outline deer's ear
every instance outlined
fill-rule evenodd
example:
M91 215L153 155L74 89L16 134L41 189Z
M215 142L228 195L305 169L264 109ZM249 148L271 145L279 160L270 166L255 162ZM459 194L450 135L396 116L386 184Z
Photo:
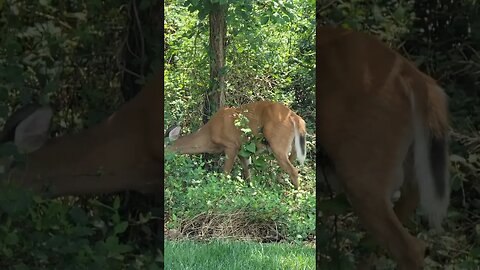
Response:
M169 139L172 141L177 140L180 135L181 128L178 126L174 128L169 132Z
M20 151L27 152L32 152L38 149L43 146L47 139L51 121L53 114L52 110L49 106L45 106L39 108L19 123L15 130L14 142Z

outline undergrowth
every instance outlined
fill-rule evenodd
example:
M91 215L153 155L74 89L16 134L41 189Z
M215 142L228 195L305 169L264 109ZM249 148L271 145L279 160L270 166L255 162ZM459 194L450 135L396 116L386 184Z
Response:
M176 155L166 152L165 165L165 214L167 237L173 238L186 237L198 239L217 238L251 239L264 242L281 241L307 241L313 239L315 231L315 183L314 170L306 166L302 167L302 174L300 180L301 190L294 190L289 183L280 183L276 178L284 178L280 171L271 169L267 171L252 170L252 182L247 182L240 177L240 171L235 171L229 176L216 172L208 172L203 169L203 163L199 157ZM274 161L267 161L271 168L279 167Z
M160 236L153 229L160 221L149 213L135 213L130 208L128 215L124 213L122 202L119 196L82 200L72 197L61 199L47 199L29 193L24 190L1 184L0 192L0 269L151 269L161 269L163 262L163 254L161 254Z

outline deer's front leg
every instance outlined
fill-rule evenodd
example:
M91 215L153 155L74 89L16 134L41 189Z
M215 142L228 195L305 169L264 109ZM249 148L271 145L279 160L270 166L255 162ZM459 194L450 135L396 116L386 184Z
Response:
M239 150L237 149L239 148L228 148L225 150L226 158L226 159L224 167L224 173L228 175L229 174L230 174L233 168L234 162Z

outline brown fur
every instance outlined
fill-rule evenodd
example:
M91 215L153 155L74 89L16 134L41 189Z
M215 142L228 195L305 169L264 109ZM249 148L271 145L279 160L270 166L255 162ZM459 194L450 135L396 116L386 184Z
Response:
M323 147L334 164L338 178L362 223L381 245L389 251L397 262L400 269L422 269L425 247L424 243L409 234L401 223L411 215L418 203L419 194L416 180L406 177L412 177L411 166L402 170L402 164L412 163L412 159L409 155L414 135L413 125L414 117L421 117L421 122L432 135L441 138L446 136L449 124L446 98L434 80L421 72L410 62L375 38L365 34L348 30L325 27L317 27L317 114L319 143ZM390 196L403 180L402 195L394 210L390 206ZM414 111L418 111L419 115L415 115Z
M287 107L279 103L267 101L259 101L243 105L238 108L223 108L216 112L208 122L197 131L179 138L167 149L186 154L209 153L225 153L227 157L224 167L224 172L228 174L231 172L236 157L243 142L241 131L234 124L234 120L240 112L249 119L249 126L253 134L257 135L261 129L281 168L289 174L292 184L298 189L298 170L290 163L293 161L294 155L288 158L288 152L294 138L294 122L301 135L305 136L306 132L306 127L303 119ZM247 162L245 158L239 156L243 170L244 177L248 179L250 175ZM258 148L264 148L260 144ZM295 147L292 147L293 154Z

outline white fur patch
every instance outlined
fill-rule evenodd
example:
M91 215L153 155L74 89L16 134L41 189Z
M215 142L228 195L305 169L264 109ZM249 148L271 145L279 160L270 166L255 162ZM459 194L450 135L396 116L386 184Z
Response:
M294 126L294 134L295 148L297 156L297 161L298 159L299 163L303 165L305 161L306 157L306 147L302 149L300 141L300 134L296 125L294 121L292 121ZM306 136L305 138L305 146L306 144Z
M446 217L449 200L449 188L446 188L446 195L442 198L438 198L435 193L435 180L431 169L430 158L430 154L429 150L431 146L429 141L430 136L429 132L425 126L425 121L415 107L415 100L412 93L411 101L412 99L414 134L414 148L415 172L418 180L420 196L420 205L425 214L428 218L430 226L438 230L441 230L441 221ZM448 178L448 172L444 175ZM448 186L448 179L446 183Z

